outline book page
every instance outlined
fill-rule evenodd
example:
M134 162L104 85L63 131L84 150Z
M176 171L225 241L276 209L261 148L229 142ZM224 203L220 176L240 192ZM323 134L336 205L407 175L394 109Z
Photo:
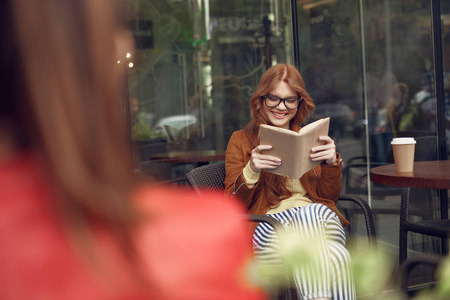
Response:
M280 166L274 169L265 169L265 171L291 178L300 178L304 174L322 162L322 161L313 162L309 156L312 148L325 143L319 140L319 136L327 136L329 128L329 118L324 118L307 125L300 130L299 133L269 125L260 125L260 145L272 145L272 150L263 151L262 153L274 156L279 158L283 161Z
M281 133L281 134L285 134L294 136L298 136L299 134L299 133L292 130L287 129L274 126L263 124L259 126L262 127L272 130L270 131L277 131Z
M308 124L301 128L298 134L300 135L305 134L306 134L309 132L316 130L320 130L319 127L326 126L330 127L329 126L329 117L325 118L323 118L316 121ZM328 135L328 131L327 129L327 134L325 135Z

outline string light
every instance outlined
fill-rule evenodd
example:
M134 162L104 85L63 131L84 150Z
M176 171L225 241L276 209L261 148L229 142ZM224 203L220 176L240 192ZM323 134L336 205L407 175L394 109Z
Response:
M127 58L125 59L130 59L131 57L132 56L130 52L127 52L125 56ZM134 63L133 62L129 62L128 65L129 68L133 68L134 67ZM117 64L120 64L121 62L121 60L119 60L118 59Z

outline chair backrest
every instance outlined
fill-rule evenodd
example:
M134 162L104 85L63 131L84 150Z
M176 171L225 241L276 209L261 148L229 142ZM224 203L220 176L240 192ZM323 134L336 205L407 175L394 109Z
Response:
M221 191L224 189L225 171L225 162L219 162L198 167L186 174L186 178L191 187L201 195L201 191L207 190L212 191ZM372 211L365 201L354 195L340 195L339 200L342 201L348 201L353 202L361 208L365 218L366 226L370 247L376 247L376 237ZM276 224L272 225L273 222L263 219L269 217L265 215L250 215L250 220L257 222L266 222L277 228Z
M367 195L369 180L367 173L367 168L369 163L369 168L385 165L387 163L373 162L367 163L367 156L355 156L357 157L350 158L343 168L342 171L342 185L343 191L347 194L363 195ZM378 197L383 198L387 196L393 196L401 194L401 188L385 186L380 186L373 184L372 187L372 195L376 195Z
M186 174L187 181L193 188L197 192L201 193L201 190L218 191L224 190L225 170L225 163L223 162L216 163L210 164L195 168Z

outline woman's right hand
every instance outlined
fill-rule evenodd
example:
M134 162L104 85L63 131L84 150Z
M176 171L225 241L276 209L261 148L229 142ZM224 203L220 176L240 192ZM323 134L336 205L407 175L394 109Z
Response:
M270 155L263 154L260 152L264 150L268 150L272 149L272 145L260 145L255 148L252 151L250 159L250 167L254 173L260 173L262 169L274 169L281 165L281 159L278 158Z

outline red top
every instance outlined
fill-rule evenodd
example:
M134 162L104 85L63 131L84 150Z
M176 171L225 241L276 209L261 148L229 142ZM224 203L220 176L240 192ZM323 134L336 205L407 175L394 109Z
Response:
M101 268L95 267L74 246L52 205L52 196L37 160L28 155L19 155L9 162L0 164L0 267L0 299L149 299L234 299L265 299L261 290L250 287L245 279L245 268L251 256L251 245L246 223L242 217L244 210L239 204L221 194L211 194L201 199L193 191L143 187L136 192L135 198L144 216L148 214L148 219L136 230L135 241L142 259L139 264L147 277L152 291L158 290L160 294L154 297L144 297L132 282L129 271L108 236L95 228L93 230L101 256L108 263Z

